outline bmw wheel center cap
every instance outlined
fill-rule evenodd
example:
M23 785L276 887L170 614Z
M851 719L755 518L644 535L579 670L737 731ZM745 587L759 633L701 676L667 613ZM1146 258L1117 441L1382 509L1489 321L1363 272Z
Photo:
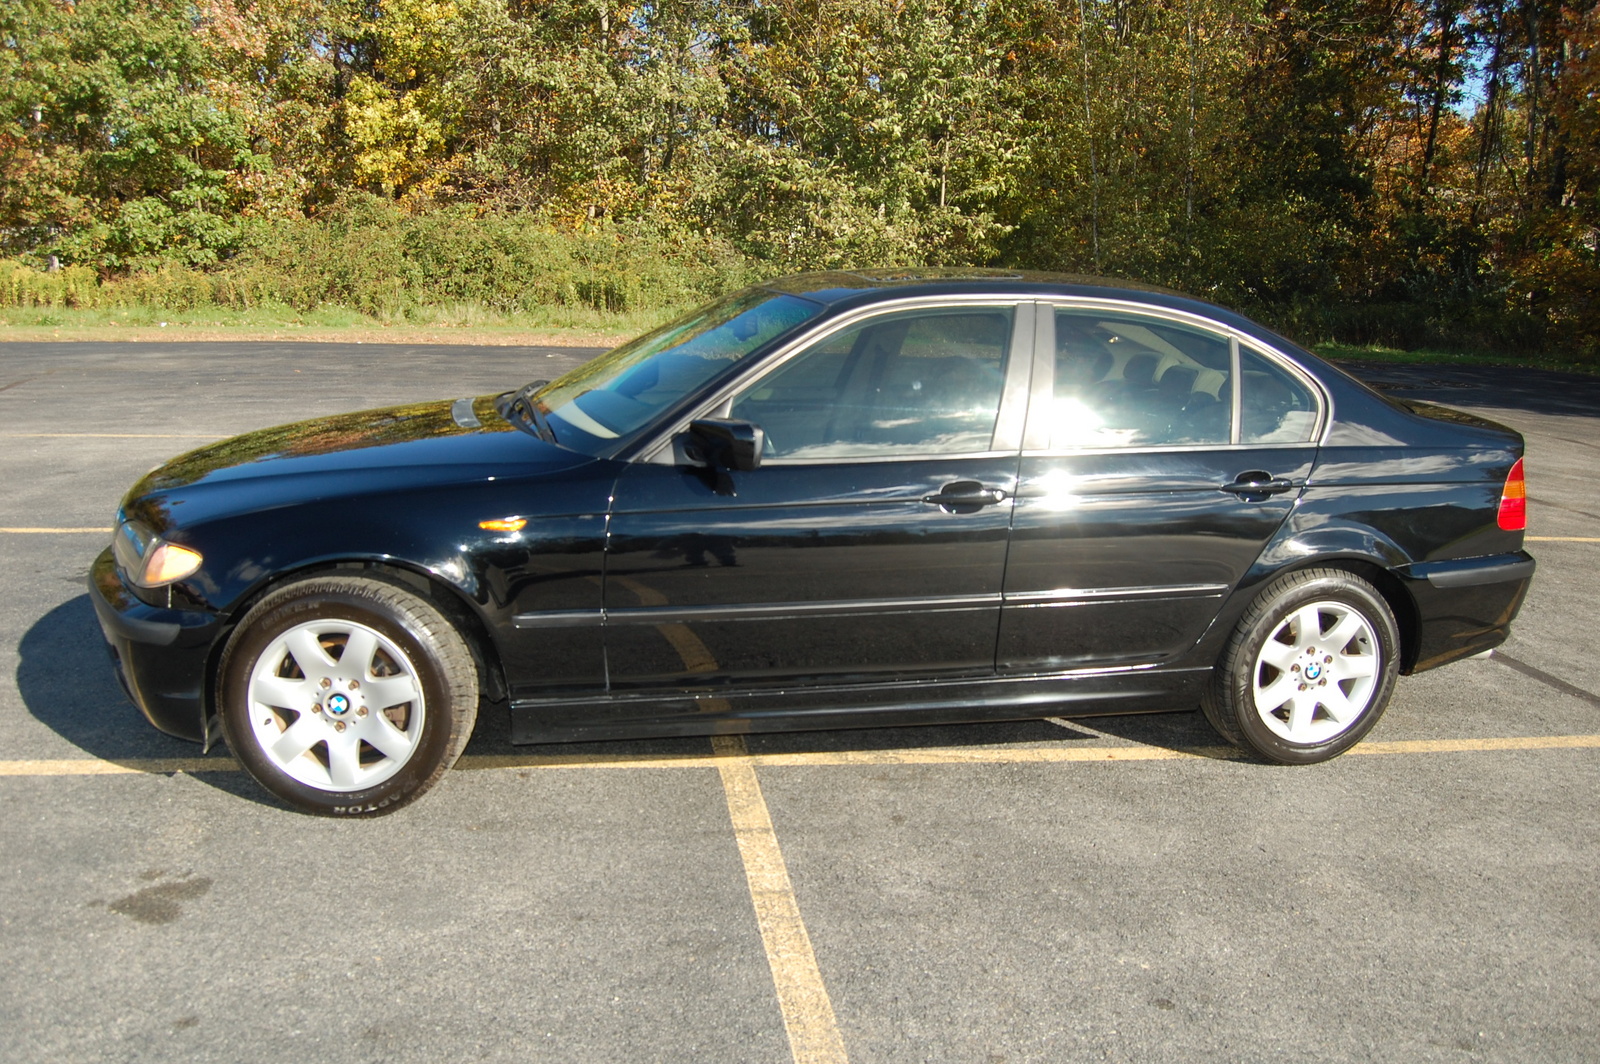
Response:
M1323 670L1320 664L1313 662L1305 667L1304 674L1308 680L1317 680L1321 675ZM338 698L343 696L334 696Z
M349 712L351 706L350 699L343 693L334 693L327 698L324 705L326 712L334 716L342 716Z

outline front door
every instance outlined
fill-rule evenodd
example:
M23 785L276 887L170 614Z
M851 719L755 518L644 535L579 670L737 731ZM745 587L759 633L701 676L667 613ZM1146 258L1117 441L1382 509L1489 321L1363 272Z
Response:
M607 657L612 690L699 690L872 682L891 679L992 675L1032 332L1031 307L991 303L902 310L847 323L739 387L716 412L763 427L768 446L760 469L722 474L656 460L632 463L618 480L610 521L604 594Z

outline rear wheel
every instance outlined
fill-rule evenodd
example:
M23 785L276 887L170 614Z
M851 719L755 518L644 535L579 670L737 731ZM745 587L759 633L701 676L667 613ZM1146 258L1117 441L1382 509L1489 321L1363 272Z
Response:
M246 770L270 792L301 810L324 815L374 815L390 812L422 795L455 762L470 735L476 715L478 688L475 664L462 637L435 607L408 589L371 577L331 576L302 581L274 591L249 611L230 641L221 664L219 710L227 743Z
M1206 715L1220 733L1241 748L1284 764L1305 764L1331 759L1354 745L1374 726L1388 704L1398 670L1399 632L1386 602L1371 584L1343 570L1319 569L1288 574L1267 587L1244 615L1218 665L1202 704Z

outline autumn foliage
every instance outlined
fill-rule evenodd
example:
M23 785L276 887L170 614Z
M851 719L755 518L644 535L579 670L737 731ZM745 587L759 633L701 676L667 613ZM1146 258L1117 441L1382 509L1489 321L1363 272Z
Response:
M1007 265L1141 278L1241 306L1305 338L1600 355L1600 7L1560 0L387 0L9 0L0 10L0 256L0 301L155 299L180 289L199 302L340 303L374 311L445 298L505 307L564 301L612 308L688 302L762 275L795 269L916 263ZM51 255L64 270L37 277Z

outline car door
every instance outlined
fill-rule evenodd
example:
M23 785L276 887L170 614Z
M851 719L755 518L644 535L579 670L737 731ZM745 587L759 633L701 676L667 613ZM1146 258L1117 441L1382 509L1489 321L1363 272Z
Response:
M1325 404L1310 379L1279 358L1243 345L1228 330L1180 315L1109 307L1059 306L1041 314L1041 333L1019 479L997 661L1002 673L1149 665L1172 659L1193 645L1290 511L1313 465Z
M1033 338L1033 306L1016 300L977 299L918 304L850 317L782 352L703 411L760 425L767 447L758 469L716 472L685 463L683 435L664 442L652 457L631 463L617 481L611 513L604 592L608 665L612 691L847 685L912 677L991 676Z

